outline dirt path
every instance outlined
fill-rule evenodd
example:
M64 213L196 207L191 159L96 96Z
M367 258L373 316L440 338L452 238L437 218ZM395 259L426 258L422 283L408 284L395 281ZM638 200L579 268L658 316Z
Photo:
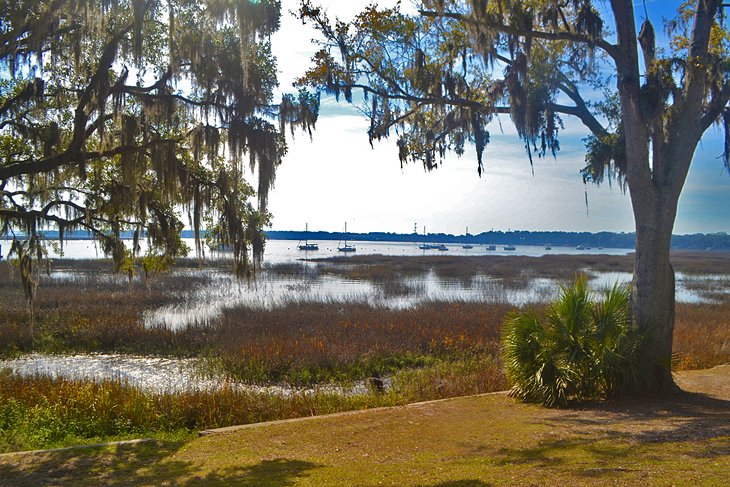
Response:
M730 364L706 370L684 371L676 375L677 382L683 390L690 392L702 393L719 399L730 400Z

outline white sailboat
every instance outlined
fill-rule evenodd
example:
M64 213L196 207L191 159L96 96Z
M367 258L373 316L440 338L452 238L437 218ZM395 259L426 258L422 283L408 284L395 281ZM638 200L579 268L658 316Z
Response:
M356 247L347 243L347 222L345 222L344 238L344 246L339 246L338 244L338 251L343 252L354 252L356 251Z
M315 251L319 250L318 244L314 243L309 243L307 238L308 236L308 224L309 223L305 224L305 243L303 244L299 241L298 249L300 250L307 251Z

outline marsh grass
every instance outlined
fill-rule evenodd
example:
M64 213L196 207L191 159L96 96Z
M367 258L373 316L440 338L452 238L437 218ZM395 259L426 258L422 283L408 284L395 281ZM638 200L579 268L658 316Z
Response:
M378 281L374 283L378 293L381 297L386 299L390 298L418 296L426 293L426 284L417 280L403 278L399 279L393 279Z
M412 257L371 255L350 256L346 258L334 257L313 260L317 262L332 265L332 272L345 273L356 267L361 276L382 273L382 267L389 269L391 273L412 274L425 273L432 269L440 276L462 279L467 279L480 274L501 278L511 278L527 272L536 277L545 277L568 282L573 281L576 274L588 269L597 272L633 272L634 254L623 255L587 254L577 255L552 254L540 257L488 255L482 256L416 256ZM688 274L730 274L730 252L721 252L672 251L672 263L676 271Z
M320 269L311 263L303 262L288 262L284 263L268 264L264 266L264 271L276 276L305 278L312 279L317 279L320 275Z
M385 393L374 390L349 395L334 392L325 387L286 394L246 390L227 386L211 391L190 391L174 393L155 393L144 391L124 383L109 381L74 381L44 377L18 377L0 369L0 452L47 448L145 436L185 438L199 430L281 419L404 404L421 401L501 390L504 386L499 364L492 360L474 356L452 363L437 361L428 366L398 372L392 378L392 387Z
M487 306L465 302L427 302L413 308L395 309L355 302L290 302L280 307L266 310L241 307L228 310L214 328L217 359L224 369L238 378L260 382L283 381L300 384L347 379L360 379L376 373L386 374L405 367L424 366L430 357L449 358L460 357L468 353L483 353L495 356L502 317L514 308L508 305Z
M405 367L421 367L429 364L432 356L453 359L472 352L494 354L496 339L502 318L512 307L508 305L485 306L474 303L450 302L427 302L412 308L394 310L358 299L307 301L284 300L274 308L242 306L226 310L220 319L178 330L145 326L141 317L145 310L181 301L186 294L209 282L204 273L179 271L162 275L150 287L137 280L132 282L107 278L108 274L94 272L96 261L79 262L79 268L43 283L39 292L36 312L39 334L33 343L26 331L26 313L19 288L4 281L1 285L6 292L0 299L4 311L0 317L0 353L6 356L33 351L52 353L123 353L206 357L210 368L241 380L258 383L285 382L306 385L335 380L359 380L376 373L392 373ZM383 284L382 292L394 295L418 293L419 288L402 281L403 286Z
M192 259L179 262L180 268L158 278L150 287L139 279L130 282L110 275L108 263L92 260L54 262L54 268L64 271L61 277L45 278L39 290L37 315L39 334L33 344L26 325L27 317L19 284L5 262L0 264L0 298L0 355L9 356L29 351L54 352L96 352L208 357L209 366L244 380L256 382L285 381L303 384L342 379L357 380L375 373L391 373L399 368L425 366L431 356L457 358L474 351L494 356L494 344L504 316L515 307L508 305L507 285L520 290L542 275L562 276L579 269L621 270L632 259L624 256L555 256L541 258L487 256L450 258L445 256L413 257L353 256L347 259L328 260L312 268L317 272L370 280L381 295L396 298L422 294L418 276L429 271L446 278L472 281L472 289L480 289L489 304L458 302L420 302L412 308L396 310L370 304L362 297L342 300L296 301L284 299L273 308L243 306L227 310L219 320L175 331L158 327L145 328L141 318L144 311L184 301L190 293L210 283L209 269L200 269L200 262ZM682 356L681 367L711 366L728 360L727 343L729 333L727 295L718 295L721 304L677 305L675 351ZM684 253L674 257L678 270L713 271L728 275L729 259L715 254ZM303 265L299 264L274 266L273 272L300 272ZM474 280L483 271L501 276ZM692 281L694 287L710 286L702 281Z
M718 302L722 302L729 297L730 285L730 275L723 275L715 276L711 279L704 278L699 278L689 275L685 275L681 282L682 286L686 289L707 300Z
M610 271L620 271L631 272L633 265L633 258L629 256L587 255L552 255L540 257L486 255L488 256L438 256L408 257L373 255L362 255L345 258L337 257L316 260L329 272L352 276L362 279L376 279L380 275L390 276L399 275L422 275L432 271L439 278L468 282L480 275L507 280L521 281L530 276L551 278L562 281L572 281L576 274L589 267L599 272Z
M35 350L49 352L125 352L141 354L150 353L178 353L189 354L190 350L179 349L182 344L170 333L164 330L145 330L140 318L144 310L180 302L185 299L185 294L208 282L209 278L203 273L176 272L159 276L152 284L138 278L130 282L108 272L101 272L96 261L79 261L79 265L71 270L63 268L60 277L42 275L36 299L35 319L39 334L32 341L27 324L28 316L21 288L6 263L0 263L0 274L6 273L9 277L0 281L0 356Z
M730 363L730 296L725 295L724 300L718 303L689 304L683 303L677 305L676 311L673 347L678 360L675 368L679 370L708 368L718 365Z

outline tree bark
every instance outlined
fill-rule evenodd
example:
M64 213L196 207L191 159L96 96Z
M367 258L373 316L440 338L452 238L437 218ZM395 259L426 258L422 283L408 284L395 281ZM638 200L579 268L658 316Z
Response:
M644 392L652 394L662 394L677 390L671 374L672 338L674 325L675 285L674 271L670 262L670 247L678 200L683 182L681 169L688 168L699 136L684 127L681 134L683 150L674 151L664 144L662 120L645 120L640 108L640 72L632 1L626 0L610 0L617 23L618 45L620 56L617 60L617 87L621 100L627 159L627 181L631 198L637 236L631 301L634 325L646 339L643 354L648 363L645 377L646 385ZM685 115L683 122L689 122L690 118ZM650 162L650 146L654 149ZM674 136L669 142L678 142Z
M641 195L634 195L635 190L631 190L636 224L636 248L632 289L632 302L633 324L645 338L644 357L649 367L645 392L652 394L661 394L676 390L671 371L672 343L675 312L675 275L670 260L670 246L676 211L677 199L658 188L653 188L649 192L641 191Z

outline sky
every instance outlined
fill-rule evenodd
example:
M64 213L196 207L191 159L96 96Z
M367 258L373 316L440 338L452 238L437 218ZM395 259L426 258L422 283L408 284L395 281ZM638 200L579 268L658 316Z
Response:
M340 231L347 221L350 232L380 231L401 233L424 232L463 234L467 226L472 234L493 230L633 232L634 225L629 196L615 186L584 186L579 170L584 164L585 151L582 140L589 132L579 123L568 119L560 137L561 149L556 158L535 159L533 176L522 143L516 136L508 116L503 116L489 127L492 139L485 152L486 173L478 178L475 152L472 146L461 158L450 153L441 167L429 173L419 164L410 164L401 169L395 137L369 145L367 134L368 121L350 105L323 96L319 120L313 138L300 133L289 139L289 152L277 172L274 190L270 194L269 209L273 216L271 230L300 230L308 224L310 230ZM721 168L722 136L720 128L710 128L697 151L679 206L674 234L730 232L730 176ZM295 79L303 74L318 47L312 41L318 34L289 13L297 8L298 0L282 0L282 27L272 38L273 51L278 60L280 89L287 92ZM369 0L319 0L330 16L348 20L368 4ZM657 31L661 31L662 19L671 17L680 1L646 0L646 8ZM644 17L643 1L635 3L639 23ZM395 0L380 0L380 6L391 6ZM403 9L412 9L408 0L404 0Z

